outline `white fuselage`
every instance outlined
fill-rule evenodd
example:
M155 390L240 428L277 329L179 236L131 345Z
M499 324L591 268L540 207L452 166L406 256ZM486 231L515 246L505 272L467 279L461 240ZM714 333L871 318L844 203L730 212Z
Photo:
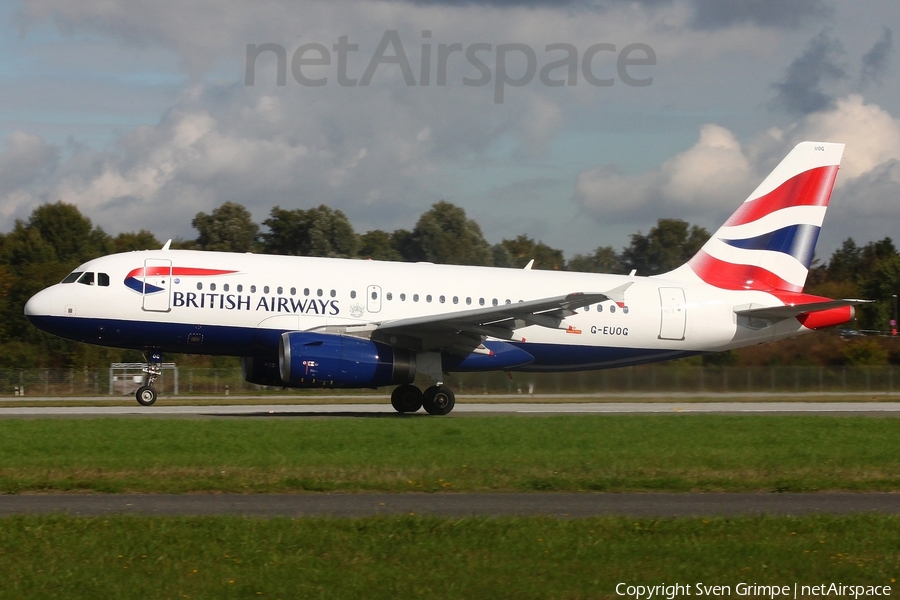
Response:
M580 308L557 329L533 325L515 330L513 342L536 358L528 370L558 370L611 367L718 351L785 338L809 331L794 318L752 327L742 324L733 311L742 308L784 305L778 298L764 291L719 289L702 282L649 277L378 261L168 250L122 253L89 261L76 271L96 273L92 284L75 282L57 284L35 295L25 308L30 320L43 329L71 339L100 345L158 351L246 356L273 353L272 341L283 332L371 324L558 296L575 292L601 293L632 281L625 294L624 308L611 301ZM155 266L161 274L151 275Z

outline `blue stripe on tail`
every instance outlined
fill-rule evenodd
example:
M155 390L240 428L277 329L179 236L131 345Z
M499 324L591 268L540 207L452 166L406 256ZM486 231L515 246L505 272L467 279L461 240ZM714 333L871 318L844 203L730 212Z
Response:
M809 268L813 255L817 239L820 231L820 227L808 224L799 224L790 226L756 237L732 240L722 239L726 244L739 248L750 250L764 250L775 251L790 255L796 259L807 268Z

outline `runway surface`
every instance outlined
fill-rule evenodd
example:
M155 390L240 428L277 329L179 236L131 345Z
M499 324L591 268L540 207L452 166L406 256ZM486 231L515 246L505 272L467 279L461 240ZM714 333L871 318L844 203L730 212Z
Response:
M449 417L494 414L665 414L690 413L746 414L795 414L900 416L900 402L835 402L698 402L557 403L458 403ZM0 407L0 417L79 416L125 416L156 417L161 416L242 417L401 417L387 404L311 404L179 406L162 403L150 407L132 406L52 406ZM424 411L412 415L426 417Z
M503 516L546 516L575 518L597 516L655 517L830 514L841 515L865 513L900 514L900 494L876 493L744 494L710 493L608 494L600 493L472 494L322 494L288 495L191 494L187 495L0 495L0 515L63 513L80 516L100 516L113 514L206 516L221 515L312 517L361 517L377 515Z

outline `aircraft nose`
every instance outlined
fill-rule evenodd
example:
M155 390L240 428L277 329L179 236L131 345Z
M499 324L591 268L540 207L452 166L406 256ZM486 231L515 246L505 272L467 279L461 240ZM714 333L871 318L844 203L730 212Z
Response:
M27 319L33 323L33 317L48 316L52 314L52 294L49 289L45 289L32 296L27 302L24 308L24 313Z

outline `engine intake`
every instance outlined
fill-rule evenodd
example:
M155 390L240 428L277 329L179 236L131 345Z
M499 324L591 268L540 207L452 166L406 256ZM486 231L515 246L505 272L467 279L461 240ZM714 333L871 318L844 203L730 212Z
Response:
M412 383L416 373L414 355L409 351L392 347L382 343L345 335L309 332L288 332L281 335L278 364L280 378L289 385L295 387L333 387L337 388L374 387L396 384Z

